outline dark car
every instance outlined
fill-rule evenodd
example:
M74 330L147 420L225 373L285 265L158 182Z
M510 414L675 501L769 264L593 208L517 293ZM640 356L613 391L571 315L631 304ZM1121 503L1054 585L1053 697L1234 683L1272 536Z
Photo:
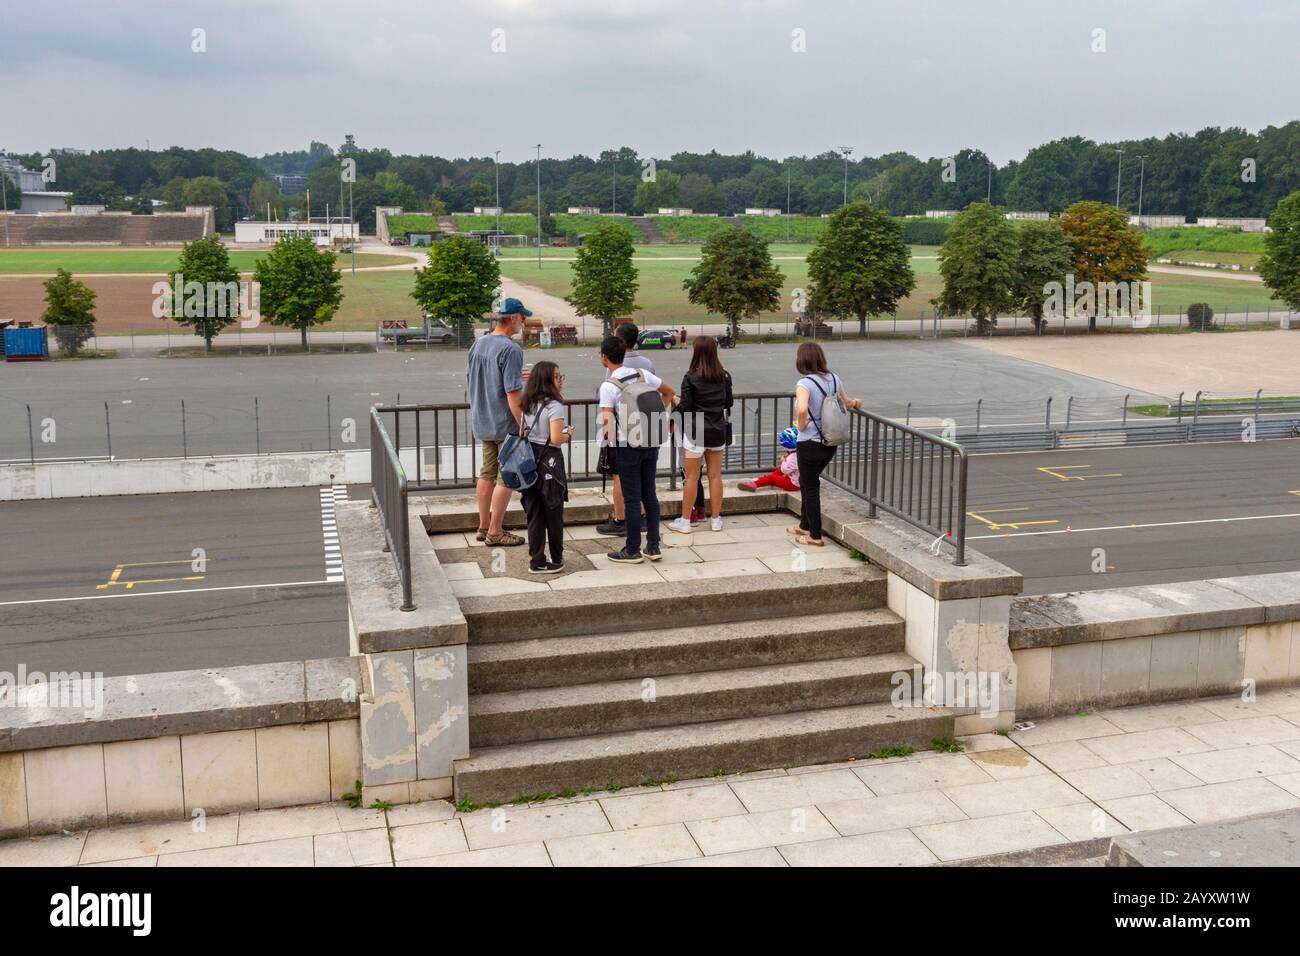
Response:
M637 341L637 349L644 349L651 348L672 349L677 345L677 333L673 330L658 329L658 330L647 329L640 332Z

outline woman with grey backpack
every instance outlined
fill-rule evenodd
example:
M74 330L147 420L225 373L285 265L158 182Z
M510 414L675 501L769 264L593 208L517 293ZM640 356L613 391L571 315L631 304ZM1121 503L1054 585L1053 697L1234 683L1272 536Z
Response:
M861 400L847 398L838 376L830 371L823 348L813 341L799 345L796 355L796 369L800 375L795 392L795 403L797 438L796 452L800 478L801 512L800 523L788 529L798 543L818 547L823 547L820 496L820 476L833 458L837 447L848 440L849 420L847 408L861 409Z

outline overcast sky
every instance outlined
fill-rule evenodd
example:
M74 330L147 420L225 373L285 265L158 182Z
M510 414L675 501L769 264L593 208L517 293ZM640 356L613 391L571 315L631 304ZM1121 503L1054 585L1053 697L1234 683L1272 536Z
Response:
M925 158L977 146L1001 163L1044 141L1076 133L1102 141L1219 125L1258 128L1300 118L1300 86L1294 75L1300 35L1300 4L1293 0L905 0L110 0L63 0L53 5L5 0L0 12L0 58L6 83L0 101L0 147L27 153L56 147L213 146L252 154L305 148L313 138L337 146L350 131L361 145L455 157L503 151L503 159L525 161L538 141L552 157L627 145L655 157L681 150L755 151L775 158L852 145L857 156L904 150ZM195 29L206 31L206 52L193 52Z

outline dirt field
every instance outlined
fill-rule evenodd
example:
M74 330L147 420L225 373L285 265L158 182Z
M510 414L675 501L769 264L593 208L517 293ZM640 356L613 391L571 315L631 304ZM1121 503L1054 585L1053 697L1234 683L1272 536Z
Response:
M85 275L78 277L97 294L95 310L98 334L135 331L164 330L178 327L169 321L155 319L152 314L152 306L155 296L151 287L163 277L141 275L137 277L100 277ZM44 279L33 277L0 277L0 321L11 319L38 322L45 308Z
M967 346L1033 362L1168 397L1204 390L1212 397L1250 397L1261 387L1266 395L1300 395L1300 328L1288 330L1186 334L1106 336L1036 337L955 340Z

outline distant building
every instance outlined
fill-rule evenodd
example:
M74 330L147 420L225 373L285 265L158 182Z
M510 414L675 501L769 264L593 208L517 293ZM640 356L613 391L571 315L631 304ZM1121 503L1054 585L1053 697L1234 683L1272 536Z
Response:
M473 214L483 216L499 216L503 214L503 208L498 206L480 206L473 208Z
M950 218L958 215L958 210L926 210L924 214L926 218L936 219L937 218Z
M1140 216L1132 215L1127 218L1130 225L1140 228L1164 228L1182 226L1186 225L1186 217L1178 215L1146 215Z
M276 174L274 178L282 194L287 196L298 195L306 190L308 181L306 176L291 174Z
M355 223L347 220L318 218L313 217L309 222L276 222L244 220L235 222L235 243L272 244L283 238L310 236L316 245L329 247L351 240L359 235Z
M1265 218L1233 218L1211 217L1200 217L1197 221L1198 226L1217 228L1240 228L1243 232L1256 233L1268 231L1267 222Z
M24 169L18 161L7 156L0 155L0 173L6 176L10 182L16 184L22 196L21 208L15 211L20 214L29 215L51 212L61 212L66 211L72 192L46 191L46 184L42 172ZM5 190L9 190L10 186L6 183Z
M778 217L782 214L782 210L775 208L745 208L744 215L749 216Z
M1004 217L1009 220L1025 220L1040 221L1050 219L1050 213L1045 211L1012 211L1005 213Z
M589 215L599 215L600 211L599 207L591 206L575 206L567 208L568 214Z
M662 207L658 209L658 215L665 216L693 216L693 210L689 208L671 207Z

